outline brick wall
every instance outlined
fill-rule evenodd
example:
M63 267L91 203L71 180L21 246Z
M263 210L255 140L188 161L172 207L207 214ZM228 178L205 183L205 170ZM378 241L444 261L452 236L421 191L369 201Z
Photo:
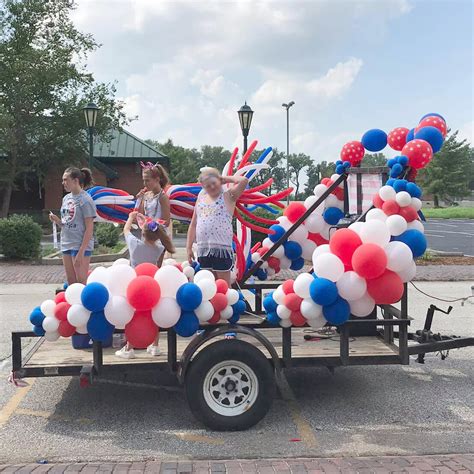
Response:
M143 186L142 176L141 172L141 168L139 163L115 163L111 166L119 173L119 178L112 180L108 183L108 186L126 191L133 195L135 195Z

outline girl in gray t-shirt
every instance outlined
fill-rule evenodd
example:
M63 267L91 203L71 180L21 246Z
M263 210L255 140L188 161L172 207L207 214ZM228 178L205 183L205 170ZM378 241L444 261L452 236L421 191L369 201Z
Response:
M79 282L86 284L90 261L94 245L93 239L94 219L96 215L96 208L93 200L84 188L90 187L93 183L91 172L88 168L79 169L74 167L69 167L63 172L62 184L67 193L63 199L61 209L61 218L50 212L49 219L61 227L61 249L63 256L63 262L68 284Z

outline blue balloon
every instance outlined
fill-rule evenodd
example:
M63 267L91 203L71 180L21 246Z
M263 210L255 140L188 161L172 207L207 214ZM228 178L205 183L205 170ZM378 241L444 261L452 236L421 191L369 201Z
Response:
M406 139L407 144L410 141L414 139L415 128L412 128L408 133Z
M259 280L263 281L267 279L268 275L266 271L264 269L260 268L256 271L255 275Z
M239 321L240 317L240 314L236 313L238 314L233 314L231 318L228 319L228 322L231 324L235 324Z
M175 332L182 337L190 337L198 331L199 327L199 321L194 312L183 311L180 318L174 327Z
M32 325L35 326L42 326L43 321L45 318L44 314L41 311L40 307L36 307L30 314L29 319Z
M239 295L239 300L245 301L245 298L242 292L240 291L238 291Z
M107 289L103 284L97 282L93 282L86 285L83 290L81 294L81 301L84 307L90 311L95 312L102 311L106 305L109 299L109 293Z
M417 258L423 255L426 250L427 246L427 241L425 235L421 232L415 229L411 229L402 233L401 235L392 237L393 240L399 241L405 243L411 250L414 258Z
M427 126L420 129L415 135L415 139L421 139L426 141L430 144L434 154L435 153L438 152L441 148L443 144L444 140L442 135L440 131L436 128L431 126Z
M303 258L301 257L292 261L290 268L292 270L297 271L303 268L305 262Z
M345 167L342 165L337 165L335 169L335 172L338 174L343 174L345 170Z
M371 129L364 134L361 139L361 142L365 149L372 152L377 152L383 149L387 144L387 134L383 130L379 129Z
M276 232L274 234L270 234L268 235L269 239L273 242L275 242L284 235L285 231L286 232L284 228L281 226L277 224L273 224L275 225L270 226L271 231L272 230Z
M302 256L302 250L301 245L296 242L292 241L288 241L283 244L285 256L290 260L294 260Z
M269 312L266 317L267 322L272 325L279 325L281 319L279 317L276 313L277 312Z
M63 284L63 288L65 291L68 287L69 286L67 282L64 282Z
M330 324L334 325L338 325L342 324L348 320L350 316L350 307L348 302L342 298L338 297L334 303L327 305L323 307L323 313L324 317Z
M403 171L403 167L399 164L397 162L392 168L390 175L393 178L397 178Z
M391 178L387 180L385 184L388 186L394 187L393 186L395 182L395 179L393 178Z
M96 312L92 312L88 321L87 326L87 330L91 338L95 341L105 342L109 340L112 336L114 330L114 326L107 321L109 320L106 319L103 311ZM86 290L84 288L83 292Z
M263 306L265 310L267 313L271 312L275 312L278 305L273 298L272 295L269 295L265 297L263 301Z
M396 179L393 185L393 187L397 193L403 191L405 191L407 186L407 180L403 179Z
M338 292L337 287L335 283L327 279L323 278L315 277L314 281L311 282L310 287L310 295L314 302L323 306L331 304L335 302L338 297Z
M34 325L32 329L35 335L40 337L45 335L45 332L41 325Z
M325 222L331 225L336 225L339 221L341 219L345 216L344 215L343 211L338 208L334 207L329 207L324 211L323 216Z
M232 306L234 315L235 314L244 314L246 310L246 304L244 300L239 300L238 302L233 305Z
M176 297L177 302L181 308L185 311L191 312L197 308L201 304L202 300L202 291L196 284L192 283L186 283L178 289Z
M392 167L397 163L397 159L396 158L392 158L387 161L387 166L391 168Z
M403 166L407 166L409 161L407 156L402 155L397 158L398 163Z
M342 160L337 160L335 163L336 166L341 165L343 164Z
M193 261L192 260L191 265L193 268L194 270L198 264L198 263L197 261Z
M413 197L417 198L421 198L422 194L422 191L420 187L414 183L412 182L408 182L406 187L406 191Z
M349 161L344 161L343 164L344 168L347 169L351 167L351 165Z
M436 116L441 118L442 120L446 122L446 121L443 116L437 113L428 113L421 117L420 122L425 118L431 116Z

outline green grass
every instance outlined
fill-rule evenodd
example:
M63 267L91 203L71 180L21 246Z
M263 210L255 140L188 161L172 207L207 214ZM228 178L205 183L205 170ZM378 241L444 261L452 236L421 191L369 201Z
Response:
M422 209L422 211L426 218L435 218L448 219L457 218L470 219L474 219L474 207L461 207L453 206L455 207L444 208Z

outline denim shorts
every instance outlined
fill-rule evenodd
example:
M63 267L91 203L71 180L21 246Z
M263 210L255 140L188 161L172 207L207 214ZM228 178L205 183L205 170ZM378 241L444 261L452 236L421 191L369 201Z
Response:
M221 257L208 256L204 257L198 257L198 261L202 269L206 269L216 271L230 271L232 267L233 263L233 259L230 257Z
M64 255L69 255L73 257L77 256L79 252L79 250L68 250L61 253ZM84 252L84 256L88 257L92 255L92 251L85 250L87 251Z

